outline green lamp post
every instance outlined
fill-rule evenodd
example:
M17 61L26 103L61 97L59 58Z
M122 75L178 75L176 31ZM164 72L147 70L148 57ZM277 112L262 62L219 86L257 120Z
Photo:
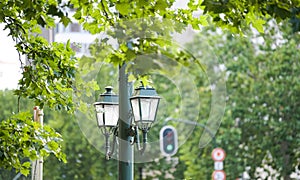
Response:
M119 180L133 180L134 175L133 170L133 144L137 143L138 149L142 154L145 150L147 141L147 134L156 118L157 111L160 99L154 88L146 87L142 86L136 89L133 96L129 98L129 87L127 74L125 72L126 65L124 65L119 68L119 96L115 95L112 90L112 87L106 87L106 92L100 95L98 102L94 103L98 125L106 139L106 156L108 160L112 154L113 154L116 136L118 136L119 146L118 156L119 162ZM143 148L140 147L139 138L139 131L143 131ZM110 150L109 137L112 133L114 136L112 150ZM134 143L130 142L134 136ZM133 118L135 122L131 122Z

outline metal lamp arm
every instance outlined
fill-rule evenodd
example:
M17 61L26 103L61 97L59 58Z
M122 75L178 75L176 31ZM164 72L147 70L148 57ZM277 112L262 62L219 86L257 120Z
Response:
M109 160L113 154L115 149L116 140L117 134L117 129L119 128L115 128L113 132L113 137L112 148L110 152L110 145L109 138L111 134L112 133L107 133L103 135L105 135L106 145L106 159Z
M148 130L144 130L142 131L143 133L143 146L141 150L140 151L141 154L143 155L145 151L147 144L147 136Z
M109 140L110 134L106 133L108 134L105 134L106 146L105 145L106 149L106 159L109 160L110 158L111 153L110 150L110 145Z
M143 134L143 144L142 148L141 145L139 135L139 131L137 126L135 126L134 129L136 133L135 134L135 141L137 144L137 150L143 155L145 151L147 144L147 136L148 130L142 130Z

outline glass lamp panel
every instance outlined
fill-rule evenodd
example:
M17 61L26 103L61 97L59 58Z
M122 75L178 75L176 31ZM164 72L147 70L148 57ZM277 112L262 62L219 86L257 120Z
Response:
M95 105L95 107L97 118L97 122L99 127L102 127L104 125L103 122L103 116L104 110L103 105L97 104L99 105Z
M132 109L135 121L140 121L140 114L139 103L139 99L137 98L133 98L135 99L131 99L131 101Z
M105 125L107 126L111 126L115 127L117 125L119 114L119 109L118 105L105 105L105 109L104 113L105 117Z
M102 104L98 104L100 105L95 105L95 106L97 117L98 126L100 127L107 126L113 126L113 127L117 125L117 123L119 115L119 110L118 105Z
M139 100L141 101L141 104L142 120L152 121L153 122L155 120L156 112L159 100L160 99L144 98Z

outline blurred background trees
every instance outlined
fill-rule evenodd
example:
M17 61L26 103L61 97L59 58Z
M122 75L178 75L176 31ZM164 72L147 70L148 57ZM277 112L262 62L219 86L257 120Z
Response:
M294 33L284 23L280 26L276 26L271 20L267 33L262 35L251 31L246 32L244 37L236 37L226 32L221 34L217 33L214 28L209 28L201 32L196 40L189 47L193 52L193 46L201 46L201 42L208 41L221 61L226 66L227 84L227 102L225 114L220 127L216 136L218 146L224 148L227 154L224 165L226 174L228 179L234 179L247 172L251 179L255 179L266 176L275 179L283 178L290 179L290 176L297 168L299 172L299 130L299 106L300 82L298 81L300 72L300 64L297 57L299 57L299 35ZM193 177L207 177L213 171L213 162L211 159L211 145L203 149L197 149L199 134L195 131L189 142L180 149L179 158L187 164L187 169L184 173L186 178ZM267 174L263 175L262 170ZM198 47L194 49L202 49Z

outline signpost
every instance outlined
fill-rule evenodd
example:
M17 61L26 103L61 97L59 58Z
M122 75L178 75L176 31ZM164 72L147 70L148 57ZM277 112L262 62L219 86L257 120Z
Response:
M223 164L224 158L225 160L226 155L225 151L221 148L214 148L212 152L212 158L214 161L214 171L212 175L212 179L215 180L226 180L226 174L223 170L224 165Z

